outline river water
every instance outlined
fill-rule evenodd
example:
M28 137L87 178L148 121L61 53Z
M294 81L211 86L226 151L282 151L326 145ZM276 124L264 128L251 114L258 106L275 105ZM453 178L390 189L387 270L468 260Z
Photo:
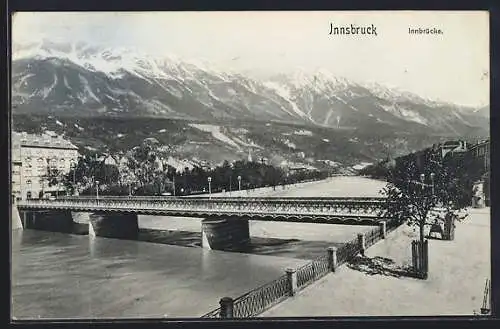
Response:
M84 318L182 317L198 317L217 307L219 299L225 296L236 297L280 276L290 267L297 268L313 258L326 252L326 248L349 240L371 227L361 226L250 221L250 232L252 241L248 249L243 252L213 251L200 248L201 219L146 216L139 216L141 231L139 241L121 240L25 229L13 232L12 243L12 316L19 319ZM321 182L284 191L281 195L297 196L297 189L301 189L301 195L306 196L321 194L335 195L334 191L340 188L337 180ZM381 183L359 178L349 178L352 193L363 191L363 197L370 189L375 196ZM355 189L351 185L356 183L361 185ZM344 188L340 195L346 195Z

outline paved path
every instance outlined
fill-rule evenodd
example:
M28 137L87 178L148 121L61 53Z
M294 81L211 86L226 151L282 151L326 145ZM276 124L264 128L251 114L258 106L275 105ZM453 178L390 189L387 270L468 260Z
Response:
M470 315L479 310L482 304L485 279L491 277L490 260L490 218L489 209L470 209L470 217L463 222L457 224L454 241L429 240L430 257L429 262L430 271L428 280L419 280L406 277L396 277L376 274L372 275L343 266L334 274L329 275L307 288L294 297L284 301L261 315L266 317L319 316L408 316L431 315ZM370 248L366 253L369 258L376 256L390 258L400 264L407 262L411 259L410 241L417 237L417 233L405 225L392 232L388 238L379 242Z
M299 183L285 186L285 188L278 186L274 189L271 187L265 187L252 190L232 191L231 196L264 197L379 197L383 196L378 192L385 186L385 182L364 177L356 176L337 176L328 178L323 180ZM228 197L231 193L227 192L223 193L213 193L211 197Z

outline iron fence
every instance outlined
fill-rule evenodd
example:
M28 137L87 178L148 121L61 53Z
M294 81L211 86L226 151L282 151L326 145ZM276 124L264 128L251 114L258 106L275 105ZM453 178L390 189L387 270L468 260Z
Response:
M337 250L337 261L339 266L345 263L350 260L358 254L361 250L359 244L358 238L356 236L356 238L344 244L339 248Z
M366 233L365 234L365 248L368 248L377 242L382 239L382 232L381 228L377 227L378 228L375 228Z
M289 296L290 286L287 275L283 275L277 279L251 291L235 299L233 303L233 317L239 318L252 317L261 313ZM315 259L296 270L296 287L298 291L302 289L326 275L331 271L330 267L328 253ZM351 260L361 251L360 242L357 237L338 248L336 252L337 258L337 267ZM382 232L380 227L377 227L365 234L365 247L368 248L378 241L382 239ZM202 316L202 318L217 318L221 317L221 309L220 307ZM386 227L386 232L391 231L399 226L395 221Z
M110 197L108 198L68 198L52 200L39 199L22 201L17 204L19 209L62 209L86 211L126 211L131 212L160 214L178 216L217 215L259 217L271 217L275 220L289 220L293 221L310 220L321 221L326 223L351 221L357 223L372 223L380 220L376 210L380 205L379 201L361 200L307 200L295 199L291 200L279 199L225 199L163 198L159 199L149 198L122 198Z
M420 240L412 241L412 258L413 270L414 274L421 278L427 278L429 266L428 268L428 240L425 240L422 244Z
M201 318L220 318L221 308L222 307L219 307L203 315Z
M280 276L281 277L240 296L233 301L233 317L240 318L252 317L259 314L283 300L289 295L289 285L287 275ZM213 310L202 316L202 318L221 318L221 307Z
M287 275L283 275L277 279L262 286L250 292L235 299L234 302L233 317L240 318L251 317L261 313L268 308L274 305L287 297L289 292Z
M330 272L329 265L328 256L322 256L305 265L298 269L296 273L297 277L297 288L300 289L304 287L317 280L325 275Z
M99 195L99 199L111 199L142 200L153 200L190 199L195 200L200 199L204 200L209 199L240 201L284 201L290 200L291 201L303 200L310 201L322 201L327 202L334 201L347 202L351 201L366 202L373 202L381 204L386 202L386 197L278 197L249 197L239 196L233 197L219 196L213 195L210 197L207 193L206 195L189 197L181 196L127 196ZM96 195L82 195L78 196L60 196L56 199L61 200L95 199Z

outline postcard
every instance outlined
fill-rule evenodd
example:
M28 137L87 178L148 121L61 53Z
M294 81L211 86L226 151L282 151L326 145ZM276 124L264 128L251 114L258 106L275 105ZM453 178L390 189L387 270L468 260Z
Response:
M180 319L384 316L486 316L491 314L490 197L489 12L483 11L288 11L178 12L17 12L12 15L11 80L11 149L12 319Z

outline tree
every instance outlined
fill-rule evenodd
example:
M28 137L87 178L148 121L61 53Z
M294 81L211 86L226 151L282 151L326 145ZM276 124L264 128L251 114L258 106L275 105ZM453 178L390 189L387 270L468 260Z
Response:
M74 165L67 174L63 175L61 183L62 182L66 190L72 193L78 189L85 193L85 191L90 191L96 181L101 182L104 189L117 184L120 178L119 168L113 164L108 164L102 159L104 155L91 151L83 151Z
M58 169L54 168L49 165L47 167L47 172L46 174L42 176L42 179L46 181L49 188L50 187L56 186L57 188L56 193L58 192L60 185L60 184L64 182L64 173Z
M468 206L467 199L470 194L472 187L467 176L467 171L463 162L459 157L443 159L438 149L428 149L423 154L406 156L388 171L388 182L382 191L387 198L382 211L384 217L391 218L401 223L405 222L410 226L415 226L419 228L419 241L423 244L425 240L425 226L438 217L430 211L438 206L445 207L446 215L458 218L458 212Z
M127 153L127 163L132 175L135 179L138 185L136 190L151 194L160 194L165 188L165 182L167 179L168 173L165 167L165 171L164 169L163 161L171 150L154 138L146 138L141 145L135 147Z

